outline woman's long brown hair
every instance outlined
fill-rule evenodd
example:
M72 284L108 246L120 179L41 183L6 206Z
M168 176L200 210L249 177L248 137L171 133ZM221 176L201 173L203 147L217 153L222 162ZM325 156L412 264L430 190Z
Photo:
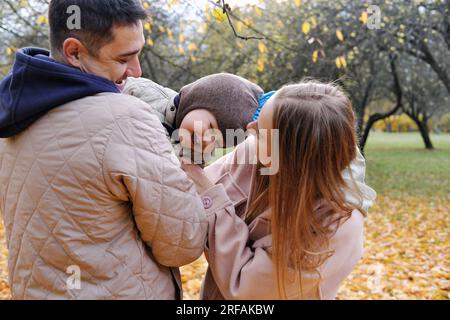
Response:
M344 193L347 188L341 173L357 155L357 144L354 115L350 101L336 85L309 81L303 83L285 86L277 92L274 98L274 108L273 128L279 129L279 170L277 174L270 176L255 175L246 217L248 223L268 207L271 211L272 254L277 273L278 286L280 295L286 298L287 294L285 290L288 270L294 270L295 279L288 280L300 282L299 289L302 293L302 272L316 270L333 254L328 249L329 239L341 221L350 217L353 210L358 209L345 202Z

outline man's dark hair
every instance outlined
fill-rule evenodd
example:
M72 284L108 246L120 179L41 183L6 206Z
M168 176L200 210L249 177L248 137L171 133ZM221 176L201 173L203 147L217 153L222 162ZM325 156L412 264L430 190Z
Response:
M50 37L50 41L52 53L61 54L64 41L70 37L76 38L83 43L92 55L96 56L100 48L114 39L113 31L113 27L120 26L130 26L148 18L146 11L138 0L51 0L49 10ZM81 15L81 22L80 29L69 30L68 21L72 14L67 12L69 7L74 5L79 7Z

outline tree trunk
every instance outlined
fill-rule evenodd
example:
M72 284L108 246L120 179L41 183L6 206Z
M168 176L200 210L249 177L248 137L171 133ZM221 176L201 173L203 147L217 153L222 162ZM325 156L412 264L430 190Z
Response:
M357 136L359 141L361 141L363 133L364 123L364 113L366 112L358 110L357 115L356 124Z
M397 101L395 107L389 111L385 113L377 113L370 116L364 130L364 132L360 141L360 148L362 153L364 154L364 149L371 130L373 126L377 121L385 119L393 115L402 108L402 104L403 92L402 92L398 76L395 62L396 60L396 56L390 57L390 62L391 70L394 82L394 91L397 97Z
M414 116L410 114L407 115L416 123L416 124L422 137L425 147L427 150L431 150L435 149L430 138L427 122L428 122L428 118L424 117L422 121L419 120L419 117Z
M418 124L420 132L424 142L425 146L425 148L429 150L433 150L434 148L430 138L428 129L426 124L421 123L420 125Z
M376 120L371 116L365 126L364 131L360 139L359 144L360 149L363 154L364 154L364 151L366 143L370 133L370 131L375 122L379 120L379 119Z
M447 75L446 71L441 67L435 59L424 40L421 40L420 47L421 52L425 55L422 58L422 60L429 64L431 68L435 71L441 81L446 88L448 93L450 93L450 80Z
M361 142L363 138L364 119L367 106L369 99L369 98L374 81L372 78L365 89L364 95L361 102L358 107L356 114L357 114L357 130L358 140ZM361 143L360 142L360 146L365 146Z

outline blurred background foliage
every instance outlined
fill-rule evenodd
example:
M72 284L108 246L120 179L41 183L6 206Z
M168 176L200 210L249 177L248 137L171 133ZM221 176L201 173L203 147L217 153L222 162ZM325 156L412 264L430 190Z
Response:
M268 91L308 77L337 82L345 88L352 100L358 119L358 128L363 148L372 129L391 131L419 131L427 148L433 148L428 132L448 132L450 112L450 6L448 0L379 0L373 1L327 0L244 0L240 1L144 0L143 5L150 13L150 19L144 24L146 44L141 57L144 76L175 90L205 75L218 72L228 72L240 75L257 83ZM5 76L10 68L16 49L26 46L49 47L47 9L49 0L3 0L0 4L0 37L2 45L0 49L0 75ZM370 9L371 4L380 8L379 28L372 29L370 25L376 17ZM223 8L225 4L228 9L225 14ZM252 37L246 41L240 37Z

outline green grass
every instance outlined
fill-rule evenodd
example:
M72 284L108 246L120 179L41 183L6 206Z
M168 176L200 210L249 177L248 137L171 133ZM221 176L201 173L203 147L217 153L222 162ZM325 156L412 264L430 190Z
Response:
M423 142L419 133L374 133L372 132L369 137L365 153L367 161L367 183L370 185L380 194L399 196L408 195L412 196L439 197L450 198L450 134L432 135L431 139L436 150L425 150Z

